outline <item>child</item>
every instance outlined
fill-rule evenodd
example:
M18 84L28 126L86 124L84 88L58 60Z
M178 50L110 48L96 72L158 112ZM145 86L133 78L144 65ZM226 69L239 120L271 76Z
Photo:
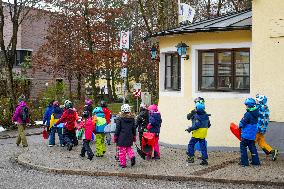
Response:
M267 127L269 122L269 113L270 115L269 109L267 105L267 97L263 95L257 95L256 98L257 105L259 112L259 116L257 125L258 131L256 135L256 142L259 146L266 154L267 155L271 154L272 156L272 160L275 161L279 152L278 151L277 149L273 149L271 146L266 143L264 136L266 132Z
M93 101L89 99L85 100L85 102L84 111L88 111L91 116L92 114L93 108L92 103L93 105Z
M142 146L142 139L143 133L147 126L149 122L149 112L145 104L141 103L140 107L140 111L139 115L138 115L136 120L139 134L140 146Z
M106 121L104 113L102 108L100 107L96 107L93 111L93 115L95 116L96 120L96 126L95 130L96 134L96 157L103 157L103 156L105 153L106 152L105 139L104 129L106 125Z
M18 128L18 136L16 141L16 145L19 146L21 142L23 146L24 147L28 147L28 143L25 134L25 128L27 123L30 123L29 110L29 108L24 100L24 96L21 96L18 101L19 102L18 106L17 106L12 118L12 121L16 123Z
M106 123L108 126L111 122L112 115L111 111L107 108L107 105L105 101L101 101L100 107L101 106L102 108L105 116L106 122ZM106 140L108 145L110 145L111 139L111 135L108 131L108 133L106 133Z
M121 107L121 112L122 112L116 120L116 129L114 139L115 144L116 142L119 149L119 153L120 167L125 168L126 166L126 155L129 155L128 156L131 161L131 166L135 166L135 154L132 148L131 147L133 144L133 142L136 142L136 129L134 116L131 114L131 110L129 105L124 103Z
M252 98L247 98L244 103L246 105L247 109L246 108L247 111L244 115L239 124L239 128L241 129L241 139L240 146L241 160L240 165L244 167L249 165L247 150L247 146L248 147L251 153L252 157L252 165L260 165L260 163L257 150L255 145L255 141L257 132L257 124L259 115L258 110L256 105L256 101Z
M46 125L47 131L50 132L50 122L51 116L53 112L54 109L53 104L54 100L52 100L48 105L45 110L45 112L43 118L43 125Z
M150 133L155 133L155 137L154 152L154 156L153 158L157 160L158 159L160 159L160 150L158 140L159 142L159 137L160 129L162 121L160 112L158 112L158 106L154 104L153 104L148 107L149 113L149 124L147 126L147 131L148 129Z
M211 126L208 114L205 111L205 109L204 100L202 104L202 102L196 102L195 106L195 110L193 112L191 117L192 123L192 127L190 127L185 131L191 132L192 130L192 137L189 142L188 147L188 152L187 150L188 157L187 162L190 163L194 163L195 145L198 141L200 146L202 157L202 161L199 165L208 165L208 159L207 148L205 139L207 135L207 131L210 126Z
M49 139L49 147L53 147L55 144L55 133L57 132L59 137L60 145L63 146L64 146L63 135L63 123L59 124L56 128L54 125L60 118L62 116L63 112L63 110L61 109L58 101L54 101L53 106L53 112L51 116L50 123L50 129L49 127L50 132Z
M83 140L83 145L82 147L80 156L83 157L85 157L85 153L87 152L88 158L90 161L92 160L94 155L91 148L89 144L91 140L92 142L92 138L95 125L91 116L90 115L89 111L84 111L82 115L83 119L81 122L79 128L78 126L78 130L83 129L83 133L84 133L82 138Z
M63 114L60 119L56 122L54 126L57 127L60 123L64 123L64 130L63 134L64 142L67 146L67 148L70 152L72 149L73 145L77 145L78 143L78 141L76 137L76 122L78 119L78 115L76 111L74 110L72 102L68 100L67 99L64 103L65 110L64 110Z

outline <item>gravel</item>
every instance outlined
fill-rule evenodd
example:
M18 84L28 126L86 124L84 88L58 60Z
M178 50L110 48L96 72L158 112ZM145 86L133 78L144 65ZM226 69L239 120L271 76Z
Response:
M14 160L15 156L22 154L32 154L34 155L29 157L36 157L36 155L41 155L36 159L40 162L49 162L48 159L51 159L52 166L58 166L61 162L63 160L67 162L68 166L76 166L78 161L82 167L96 167L97 163L104 160L108 161L108 157L113 160L113 155L110 151L102 160L94 159L91 163L88 159L81 160L78 156L79 147L70 153L65 149L57 148L47 148L45 143L43 141L41 136L33 136L28 137L29 147L24 149L15 145L15 139L0 139L0 147L1 151L0 156L0 189L13 188L76 188L99 188L118 189L122 188L131 189L133 188L138 189L144 189L148 188L152 189L161 188L169 188L173 189L178 188L226 188L235 189L244 188L272 188L274 187L249 185L223 184L218 183L196 182L189 181L187 182L175 182L145 179L131 179L116 177L95 177L72 175L52 174L29 169L19 166ZM125 171L140 170L143 163L139 161L136 169L130 168L125 169ZM158 162L149 162L151 166L147 166L148 168L154 165L156 163L163 164L163 160ZM113 169L118 171L117 164L113 164ZM41 149L41 154L36 153L36 149ZM61 157L56 164L55 157ZM191 170L191 166L186 168ZM60 156L54 154L60 154Z

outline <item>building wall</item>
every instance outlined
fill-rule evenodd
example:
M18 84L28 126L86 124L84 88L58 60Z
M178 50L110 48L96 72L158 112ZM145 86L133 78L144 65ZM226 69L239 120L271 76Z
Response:
M203 92L198 92L197 87L197 61L196 54L198 49L232 48L251 47L251 31L233 31L231 32L198 33L174 36L163 37L159 38L161 63L160 66L160 84L159 109L161 113L163 121L162 125L160 138L162 142L173 144L179 144L184 145L188 143L190 136L187 132L183 131L191 124L186 118L187 113L194 107L193 99L200 95L206 99L206 111L213 115L210 117L212 125L208 133L209 146L238 146L239 144L238 140L232 135L229 128L230 122L239 122L245 112L245 107L243 103L246 97L250 96L251 94L230 93L218 92L213 93ZM189 60L181 60L181 92L167 92L163 90L164 67L164 53L176 51L175 46L182 41L190 46L187 52L190 55ZM251 65L251 69L253 69L255 65ZM253 97L256 94L252 93Z
M252 93L261 93L267 95L269 99L268 100L271 112L271 120L275 121L284 122L284 100L283 96L284 92L284 82L283 84L284 77L283 73L284 67L284 7L284 0L272 0L268 1L264 0L253 0L253 29L252 40L253 44L252 53L252 59L255 69L252 70L253 77L252 80Z
M50 13L46 11L42 11L35 9L30 11L29 15L29 19L24 20L20 26L18 33L17 50L28 50L32 51L32 54L35 55L41 46L44 44L48 29L50 20ZM40 69L36 68L28 70L28 75L32 82L30 94L30 98L35 98L39 97L46 89L45 83L49 83L49 87L53 82L54 84L56 78L62 78L62 76L56 75L54 78L52 73L50 73L48 68ZM5 45L7 46L12 35L12 23L9 16L9 9L6 7L4 7L5 22L4 31ZM72 92L75 93L77 89L77 79L73 77L72 84ZM15 67L13 71L17 73L21 71L19 67ZM68 87L68 80L63 77L64 82ZM84 85L82 85L82 92L84 89Z

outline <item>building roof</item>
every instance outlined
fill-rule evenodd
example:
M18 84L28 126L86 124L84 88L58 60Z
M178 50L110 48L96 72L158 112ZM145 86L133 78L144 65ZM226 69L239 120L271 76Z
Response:
M226 15L215 18L202 21L198 22L172 29L155 33L150 36L151 37L164 36L168 35L181 34L187 33L206 32L222 31L243 30L247 30L251 29L252 25L252 11L250 10L240 12Z

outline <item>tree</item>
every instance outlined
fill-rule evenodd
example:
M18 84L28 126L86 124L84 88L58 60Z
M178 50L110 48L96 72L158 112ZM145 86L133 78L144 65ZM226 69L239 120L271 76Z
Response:
M29 18L31 11L36 7L40 7L39 2L42 2L39 0L20 0L22 1L15 0L6 2L0 1L0 36L1 56L3 57L4 67L4 73L7 83L7 93L10 99L11 105L10 109L13 110L16 103L16 100L14 84L13 73L12 69L16 59L16 49L18 41L18 34L19 28L23 21ZM5 36L5 24L9 23L10 22L12 26L11 30L12 32L11 36Z

